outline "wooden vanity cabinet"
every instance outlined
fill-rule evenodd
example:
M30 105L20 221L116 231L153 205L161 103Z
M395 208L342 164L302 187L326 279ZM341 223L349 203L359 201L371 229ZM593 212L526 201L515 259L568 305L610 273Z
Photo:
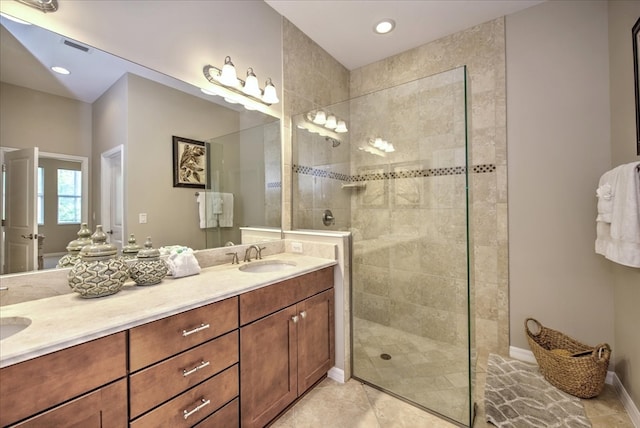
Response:
M242 326L240 330L241 392L241 419L243 428L264 427L284 410L310 387L322 378L334 364L334 307L333 268L331 267L240 295L240 317Z
M45 426L74 426L91 427L118 427L125 426L127 422L126 355L126 332L121 332L3 368L0 373L0 426L40 427Z
M233 417L233 405L229 406L239 396L238 297L228 299L129 329L129 407L130 427L136 428L166 426L177 427L207 426L206 421L223 420L235 427L239 426L238 406Z

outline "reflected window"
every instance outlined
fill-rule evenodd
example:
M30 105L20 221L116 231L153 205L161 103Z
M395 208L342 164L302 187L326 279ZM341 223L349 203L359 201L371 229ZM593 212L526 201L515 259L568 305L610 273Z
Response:
M62 169L58 169L57 173L58 207L58 224L66 224L81 223L82 190L82 182L81 171Z
M44 167L38 167L37 172L37 201L36 205L37 215L37 221L38 225L44 225Z

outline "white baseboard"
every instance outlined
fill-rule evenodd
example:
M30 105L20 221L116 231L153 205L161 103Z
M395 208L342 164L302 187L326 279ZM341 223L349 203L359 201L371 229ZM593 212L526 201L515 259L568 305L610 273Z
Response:
M532 363L537 363L535 357L531 351L524 349L510 346L509 351L509 357L522 361Z
M344 370L336 367L332 367L327 374L327 377L336 381L340 383L345 383L345 379Z
M620 399L632 422L636 428L640 428L640 412L625 389L615 372L611 371L608 371L605 379L605 383L613 385ZM511 346L509 350L509 356L512 358L527 362L536 363L535 357L531 351L524 349Z
M640 411L631 398L622 384L620 380L615 372L610 372L607 374L612 373L612 384L617 392L620 399L632 422L636 428L640 428Z

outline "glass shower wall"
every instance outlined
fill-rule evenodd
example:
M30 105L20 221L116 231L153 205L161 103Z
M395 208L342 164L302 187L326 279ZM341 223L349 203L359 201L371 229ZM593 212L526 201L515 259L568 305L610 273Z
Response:
M326 131L309 126L314 114L294 116L293 139L294 143L293 208L294 229L327 229L318 220L321 209L336 210L336 228L351 231L353 239L351 295L352 374L368 384L463 425L470 426L473 415L472 366L472 293L469 280L466 69L462 67L365 95L322 110L347 118L348 133L342 134L341 151L324 142Z
M241 242L240 226L281 228L281 196L282 192L281 165L280 121L273 119L269 122L230 134L210 139L207 143L208 157L208 181L205 197L220 198L233 206L219 206L220 213L206 213L207 221L212 220L205 229L206 239L206 248L214 248L223 246L230 241L237 244ZM219 205L205 201L206 209Z

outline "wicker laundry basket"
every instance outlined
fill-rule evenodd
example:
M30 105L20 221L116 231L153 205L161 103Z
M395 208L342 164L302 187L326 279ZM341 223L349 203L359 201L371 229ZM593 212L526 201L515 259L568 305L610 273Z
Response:
M581 343L560 332L545 327L534 318L526 318L525 323L525 328L529 345L538 363L540 371L548 382L565 392L581 398L591 398L597 396L602 390L607 372L611 353L609 345L605 343L592 347ZM535 324L536 332L531 331L529 323Z

